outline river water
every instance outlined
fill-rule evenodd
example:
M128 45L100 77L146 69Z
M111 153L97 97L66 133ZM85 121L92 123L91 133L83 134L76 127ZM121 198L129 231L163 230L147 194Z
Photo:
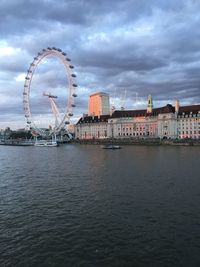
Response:
M132 266L150 266L154 267L175 266L200 266L200 147L170 147L125 146L120 150L106 150L94 145L75 145L71 144L53 148L37 147L22 147L0 146L0 266L5 267L50 266L95 266Z

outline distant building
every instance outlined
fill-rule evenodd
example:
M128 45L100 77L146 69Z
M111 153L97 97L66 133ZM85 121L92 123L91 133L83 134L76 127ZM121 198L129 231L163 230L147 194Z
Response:
M200 105L194 105L190 106L186 106L182 107L180 106L178 111L177 114L177 134L178 138L185 139L185 138L200 139Z
M109 138L108 131L109 127L108 126L108 120L110 117L110 115L103 115L99 117L97 116L92 116L82 117L75 126L75 138L78 139L104 139Z
M147 109L139 110L115 110L112 115L88 116L82 117L75 126L75 138L82 139L101 139L114 137L115 138L155 138L176 139L174 138L182 139L187 138L196 139L200 139L200 105L180 106L178 101L176 101L175 107L170 104L159 108L153 108L153 104L152 97L148 97L148 102Z
M109 115L110 113L110 107L109 98L109 94L102 92L98 92L91 95L90 95L89 99L88 108L89 116L97 116L99 117L103 115Z

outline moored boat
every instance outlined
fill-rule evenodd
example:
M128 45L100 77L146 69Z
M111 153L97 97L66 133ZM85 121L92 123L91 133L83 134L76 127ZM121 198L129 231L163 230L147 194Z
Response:
M121 149L121 146L117 145L106 145L101 147L104 149Z
M41 140L40 141L36 141L34 145L36 146L43 147L54 147L58 146L58 143L55 141Z

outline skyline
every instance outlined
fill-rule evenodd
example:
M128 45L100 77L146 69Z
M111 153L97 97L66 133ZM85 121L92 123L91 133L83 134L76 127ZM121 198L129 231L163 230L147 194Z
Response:
M200 80L199 76L200 64L198 57L200 53L200 34L198 30L200 25L200 16L198 12L200 5L196 0L178 1L148 1L116 1L112 3L105 1L98 2L94 1L60 1L58 5L52 0L34 1L10 1L1 1L0 6L0 90L0 128L12 125L21 127L26 125L23 110L22 97L24 81L29 64L40 50L49 46L54 46L60 48L69 55L75 68L78 87L77 92L78 96L74 113L75 120L87 111L89 94L100 90L109 93L111 100L115 95L115 105L120 107L120 101L126 89L126 109L132 109L146 108L146 98L150 93L153 97L155 107L162 106L168 103L174 104L175 99L179 99L181 105L200 104ZM32 100L38 113L48 112L40 109L43 100L33 93L38 90L57 91L66 98L65 84L66 79L63 67L59 62L50 59L43 63L35 74L32 89Z

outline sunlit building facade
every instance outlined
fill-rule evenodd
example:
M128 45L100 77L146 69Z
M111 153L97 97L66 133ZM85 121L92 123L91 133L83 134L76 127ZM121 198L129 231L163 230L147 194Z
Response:
M180 107L177 120L177 132L178 138L185 139L185 138L200 139L200 105L194 105L196 106L192 106Z
M98 92L89 96L88 110L88 114L91 116L97 116L99 117L103 115L109 115L110 113L110 107L109 98L109 94L102 92Z
M153 108L153 104L151 96L149 96L148 101L147 109L141 110L116 110L112 115L88 116L82 117L75 126L75 138L82 139L90 139L121 138L129 138L133 139L135 138L139 139L140 138L144 139L149 138L174 139L185 139L189 138L194 139L200 139L200 105L180 106L177 100L175 106L168 104L166 106L158 108Z
M108 120L110 116L111 115L103 115L99 117L97 116L85 116L81 118L78 122L75 127L75 138L78 139L84 140L91 139L104 139L109 137L108 134Z

